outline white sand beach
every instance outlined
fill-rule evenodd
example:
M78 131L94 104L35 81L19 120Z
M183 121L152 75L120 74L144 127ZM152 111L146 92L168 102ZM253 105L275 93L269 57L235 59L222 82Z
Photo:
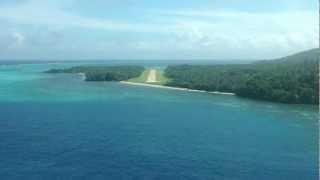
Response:
M142 83L137 83L124 81L120 81L120 83L131 85L140 86L150 87L157 88L167 89L176 90L187 91L191 92L195 92L208 93L212 94L229 95L236 95L233 93L221 92L215 91L213 92L201 90L196 90L185 88L173 87L161 85L150 84Z
M87 79L86 78L86 77L85 73L77 73L77 75L79 75L82 79L83 80Z

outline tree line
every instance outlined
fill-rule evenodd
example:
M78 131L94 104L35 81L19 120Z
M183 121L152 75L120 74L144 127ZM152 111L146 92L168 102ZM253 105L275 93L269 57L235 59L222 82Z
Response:
M126 80L140 76L145 69L143 66L76 66L78 67L74 67L65 69L52 69L48 71L45 72L50 73L84 73L85 75L85 80L88 81L122 81Z
M171 86L210 91L233 92L240 96L245 97L258 99L285 103L306 104L319 104L319 57L320 53L319 49L315 49L297 54L280 59L265 61L259 61L251 64L231 65L183 65L169 66L165 71L165 76L169 77L172 80L166 84Z

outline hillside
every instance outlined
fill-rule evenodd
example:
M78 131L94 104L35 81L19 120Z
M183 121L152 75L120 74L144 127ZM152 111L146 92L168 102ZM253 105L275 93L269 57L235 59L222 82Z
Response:
M318 48L307 51L304 51L296 54L285 57L280 59L280 61L289 62L294 63L292 62L298 63L302 61L313 61L311 62L319 61L320 53L320 49Z
M245 97L264 100L286 103L307 104L319 104L319 66L318 68L320 50L318 49L311 50L299 53L279 59L266 61L259 61L251 64L243 65L221 65L199 66L191 65L169 66L165 71L165 75L171 79L171 82L166 85L194 89L212 91L218 91L233 92L240 96Z

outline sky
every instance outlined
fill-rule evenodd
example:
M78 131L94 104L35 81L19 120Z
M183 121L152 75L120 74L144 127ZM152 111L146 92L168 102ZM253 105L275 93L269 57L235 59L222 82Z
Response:
M319 27L318 0L182 0L64 0L0 0L0 60L88 60L92 59L113 60L209 60L240 59L244 60L277 58L301 51L319 47Z

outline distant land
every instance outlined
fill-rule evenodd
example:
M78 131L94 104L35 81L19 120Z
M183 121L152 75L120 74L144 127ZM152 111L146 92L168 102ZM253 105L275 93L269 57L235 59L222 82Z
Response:
M165 75L173 80L166 85L172 86L183 87L193 89L200 89L210 91L216 91L233 92L239 96L257 99L284 103L301 104L319 104L319 57L320 53L319 49L313 49L308 51L303 52L279 59L266 61L258 61L250 64L240 65L222 65L196 66L192 65L170 66L165 70Z
M283 58L272 60L257 61L252 63L244 64L230 64L208 65L169 65L164 71L160 70L151 72L160 79L152 83L148 83L146 79L151 70L141 66L128 65L114 66L79 66L66 69L51 69L46 73L84 73L86 81L126 81L138 83L142 83L196 90L212 92L233 93L239 96L244 97L269 101L293 104L319 104L319 63L320 49L318 48L291 55Z

